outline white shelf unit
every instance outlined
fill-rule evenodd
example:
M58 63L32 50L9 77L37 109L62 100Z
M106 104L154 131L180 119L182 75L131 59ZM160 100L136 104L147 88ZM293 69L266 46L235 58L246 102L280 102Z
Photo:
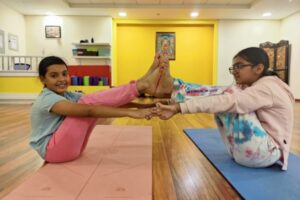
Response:
M109 46L110 47L111 46L110 43L71 43L75 46Z
M73 56L73 58L82 59L106 59L110 60L112 58L109 56Z
M94 56L86 55L74 55L74 51L73 54L73 58L78 59L101 59L110 60L111 58L111 45L108 43L72 43L73 46L75 46L75 49L80 49L95 48L98 52L99 54L99 50L100 52L102 47L102 49L105 48L105 49L109 48L109 55L100 55Z

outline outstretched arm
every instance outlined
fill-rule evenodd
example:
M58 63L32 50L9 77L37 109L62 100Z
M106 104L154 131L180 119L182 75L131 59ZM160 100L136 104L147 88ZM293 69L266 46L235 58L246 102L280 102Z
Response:
M153 115L150 109L140 109L138 110L122 108L118 108L106 106L94 105L89 105L76 103L65 100L64 101L60 101L54 104L50 111L59 115L67 116L80 117L92 117L96 118L101 117L129 117L138 119L143 118L150 119Z
M166 99L162 99L164 100L160 100L152 103L143 103L131 102L120 107L125 108L138 108L140 109L145 108L149 108L156 107L156 104L159 103L167 105L169 102L170 101Z

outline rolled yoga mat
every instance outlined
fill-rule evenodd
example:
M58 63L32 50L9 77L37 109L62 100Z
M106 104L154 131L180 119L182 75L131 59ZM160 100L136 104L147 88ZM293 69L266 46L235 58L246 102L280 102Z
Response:
M104 86L108 85L108 78L106 77L101 77L101 79L103 83Z
M93 85L95 85L95 86L99 84L100 77L96 76L95 76L93 81Z
M94 76L90 76L89 79L89 85L92 86L93 86L94 82Z
M83 85L83 77L82 76L78 76L78 85Z
M78 85L78 77L76 76L71 76L71 85Z
M89 86L90 81L89 83L90 80L90 77L88 76L83 76L83 85L85 86Z
M300 200L300 157L292 153L289 154L289 163L287 171L282 171L280 165L276 164L267 168L250 168L242 166L233 161L233 160L229 155L218 130L216 129L184 129L184 131L193 142L212 164L245 200L281 200L285 199L292 200Z

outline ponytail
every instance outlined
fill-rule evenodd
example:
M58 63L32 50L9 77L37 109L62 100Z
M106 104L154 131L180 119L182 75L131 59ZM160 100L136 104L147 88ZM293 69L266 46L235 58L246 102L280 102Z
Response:
M268 76L275 76L279 77L277 73L268 69L267 70L263 72L261 77Z

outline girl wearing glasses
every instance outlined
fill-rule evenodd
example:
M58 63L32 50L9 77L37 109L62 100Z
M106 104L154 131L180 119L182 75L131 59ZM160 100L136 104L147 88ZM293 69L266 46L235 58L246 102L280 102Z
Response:
M169 105L156 104L158 108L154 111L162 119L168 119L178 113L196 113L200 112L215 113L215 119L219 130L229 153L236 162L244 166L257 168L270 166L279 161L282 165L282 170L287 170L293 123L293 111L294 97L288 85L279 79L274 72L268 71L269 61L266 52L260 48L252 47L240 51L233 57L233 65L229 70L234 77L236 85L228 87L213 87L203 86L201 91L201 86L197 86L193 96L198 96L191 99L193 93L191 89L193 85L182 83L175 79L174 82L174 89L171 96L176 103Z

